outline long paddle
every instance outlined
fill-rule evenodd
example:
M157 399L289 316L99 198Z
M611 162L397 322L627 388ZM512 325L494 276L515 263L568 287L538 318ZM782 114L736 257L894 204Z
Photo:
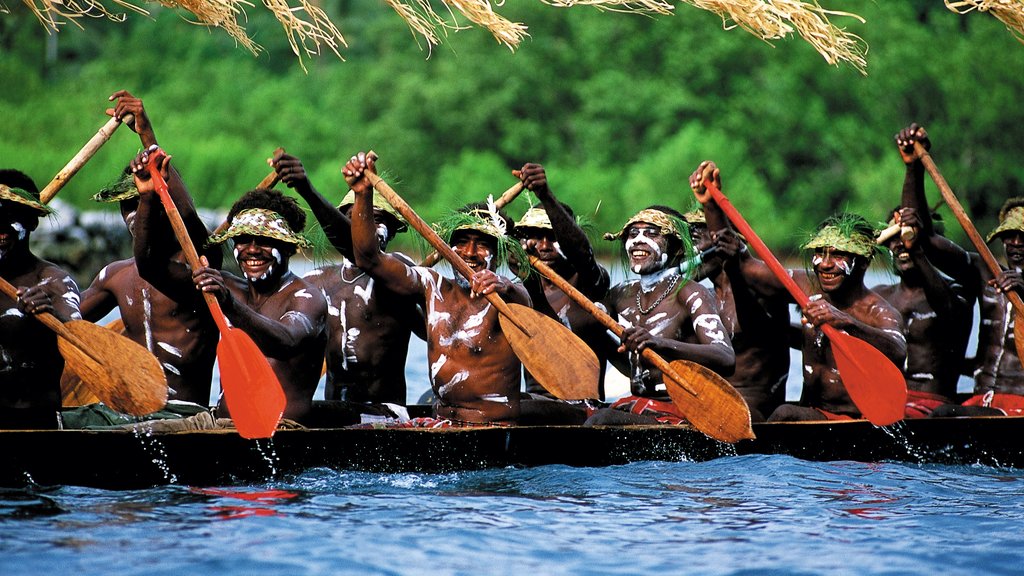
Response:
M40 193L40 203L47 204L57 193L94 155L109 139L114 132L122 123L131 121L133 116L127 113L122 119L110 118L74 157L66 164Z
M268 438L272 436L286 406L287 400L277 377L262 351L244 331L230 326L214 294L203 291L203 297L220 332L217 356L220 374L220 382L230 414L239 433L244 438ZM199 257L158 167L159 161L166 155L159 149L150 153L148 169L177 239L193 271L202 267Z
M820 328L829 339L838 372L850 397L866 419L876 425L883 426L903 419L907 394L905 379L900 369L882 353L866 342L839 330L829 324L823 324ZM693 190L703 204L711 197L723 211L790 294L800 308L806 307L810 300L787 271L726 197L705 174L703 184L704 192Z
M942 196L974 246L976 250L994 277L998 277L1003 271L987 244L979 233L943 176L939 171L929 153L920 142L915 141L914 146L915 152L939 189ZM1024 364L1024 301L1018 293L1012 290L1005 293L1014 309L1014 339L1018 357Z
M515 184L505 191L499 198L494 201L496 207L499 209L503 208L513 201L525 187L522 181ZM442 259L440 255L436 250L428 255L421 261L420 266L429 267L433 266Z
M693 426L710 437L725 442L734 443L740 440L755 438L751 425L750 411L742 396L722 377L711 370L696 363L684 360L677 360L670 363L650 348L646 348L641 352L641 356L661 372L673 402ZM536 257L530 255L530 263L533 267L608 329L621 338L624 328L570 283Z
M74 372L66 368L62 374L61 385L62 407L69 407L82 406L96 403L101 401L89 388L87 384ZM104 326L104 328L123 335L124 331L124 325L121 318L116 318Z
M167 384L165 374L157 359L146 349L132 340L103 327L84 320L74 320L64 323L50 313L40 313L33 316L58 335L58 348L69 369L75 372L96 396L100 400L116 411L134 415L148 414L163 408L167 401ZM0 278L0 292L14 300L18 298L17 289L5 279Z
M545 389L561 399L585 399L598 397L599 363L595 354L582 340L559 322L528 307L503 301L496 293L484 295L500 314L500 325L510 345L525 367ZM366 170L365 174L373 186L438 253L452 264L456 271L468 279L473 275L473 271L454 251L390 186L374 173Z

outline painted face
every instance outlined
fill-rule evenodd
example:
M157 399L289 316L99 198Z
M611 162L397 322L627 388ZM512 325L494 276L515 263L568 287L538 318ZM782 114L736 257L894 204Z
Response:
M549 265L565 259L565 255L562 252L559 244L556 239L552 230L544 228L528 228L526 237L522 243L528 254L536 256L542 261Z
M1003 243L1007 259L1007 263L1012 267L1018 269L1024 269L1024 233L1017 231L1009 231L999 235Z
M25 241L28 231L24 224L14 218L14 214L8 210L0 209L0 259L4 258L16 246L20 243Z
M234 253L241 271L250 282L258 282L281 276L287 268L286 261L292 252L286 243L270 238L248 235L240 235L234 238Z
M698 222L689 224L691 242L698 254L699 253L711 247L713 242L709 231L706 225Z
M119 205L122 218L131 236L134 238L135 234L135 230L134 228L138 206L138 198L126 200L120 202Z
M484 270L494 271L497 267L497 263L495 259L496 249L496 241L492 236L473 230L459 230L452 234L451 247L470 267L475 273Z
M644 275L652 273L664 268L668 261L668 240L661 232L659 227L641 222L630 226L626 233L624 245L630 268L634 273Z
M839 289L856 270L858 256L850 253L837 251L830 248L817 248L812 258L812 265L823 291L827 293Z

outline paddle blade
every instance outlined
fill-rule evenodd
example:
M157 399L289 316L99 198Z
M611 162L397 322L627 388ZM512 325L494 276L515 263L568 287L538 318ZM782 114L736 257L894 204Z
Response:
M825 331L830 340L837 370L850 397L865 418L875 425L882 426L891 424L903 419L907 398L907 387L902 371L887 357L874 347L860 339L827 326Z
M131 415L145 415L164 408L167 401L167 384L164 372L157 359L144 347L120 334L86 321L76 320L63 324L69 337L61 335L58 339L58 346L68 368L80 377L82 381L97 398L114 410Z
M1024 318L1018 313L1014 319L1014 340L1016 350L1018 357L1021 361L1022 365L1024 365Z
M535 310L519 304L509 304L516 321L528 331L528 335L519 330L511 320L503 315L499 318L500 325L513 350L526 368L543 387L558 398L566 400L597 398L600 367L595 353L577 336L559 322Z
M239 434L246 439L267 438L272 436L285 409L287 400L276 375L263 353L249 336L242 330L232 327L226 327L221 329L221 336L217 352L221 385L229 413Z
M62 399L61 404L64 407L74 407L97 403L101 401L88 387L76 373L65 366L60 383ZM124 325L122 319L118 318L105 325L107 329L123 335L124 333Z
M723 442L733 443L746 439L754 439L749 408L743 398L727 380L708 368L694 362L677 360L670 363L671 372L663 372L663 378L673 403L686 418L689 423L708 436ZM686 390L687 387L697 394L695 395Z

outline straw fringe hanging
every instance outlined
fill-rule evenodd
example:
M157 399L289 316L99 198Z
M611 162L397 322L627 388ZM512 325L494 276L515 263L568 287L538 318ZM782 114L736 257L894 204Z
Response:
M844 60L865 75L867 46L861 37L846 32L831 23L828 16L839 16L850 17L864 23L864 19L852 13L824 9L815 1L807 2L799 0L683 0L694 6L717 14L722 18L725 29L729 30L737 26L766 41L784 38L795 31L810 44L830 65L837 65Z
M623 12L650 13L664 15L672 14L674 6L667 2L659 0L540 0L549 5L566 8L583 5L595 7L602 10L617 12Z
M293 52L298 58L304 71L306 66L302 63L302 52L311 57L321 53L321 44L326 45L339 59L344 60L338 49L339 45L347 47L347 43L341 33L331 21L323 10L310 4L307 0L298 0L299 6L295 7L290 6L287 0L263 0L264 4L275 16L283 26ZM298 17L297 12L304 12L310 17L308 21Z
M988 12L1003 23L1014 35L1018 41L1024 43L1024 0L945 0L945 4L950 10L962 15L976 10L980 12Z

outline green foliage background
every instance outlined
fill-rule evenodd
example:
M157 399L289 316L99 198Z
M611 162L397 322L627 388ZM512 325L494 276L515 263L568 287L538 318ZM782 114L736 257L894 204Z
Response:
M153 20L131 15L124 24L89 19L83 31L67 25L56 37L56 55L47 58L47 33L19 3L0 19L0 165L19 167L43 185L59 170L106 119L107 96L122 87L143 98L161 143L171 153L200 205L224 207L269 172L264 160L280 145L301 158L321 192L339 199L345 187L338 168L356 150L375 149L397 188L428 220L459 204L499 193L514 182L509 172L529 160L545 164L555 194L595 221L597 231L611 230L648 203L669 203L685 208L693 201L686 178L702 159L714 159L722 169L725 190L769 245L792 251L800 234L837 209L848 208L880 221L898 201L904 171L891 137L911 120L925 125L933 138L933 157L983 232L989 230L1004 199L1019 194L1024 170L1018 159L1024 128L1024 48L997 20L985 14L955 15L938 0L828 3L864 16L868 23L834 18L870 44L866 78L848 66L830 67L801 39L766 44L740 30L725 31L717 16L680 4L676 16L651 18L579 8L565 10L526 1L505 3L502 14L528 24L531 36L514 55L480 29L459 31L432 52L421 50L400 18L376 0L327 0L325 8L350 42L343 63L329 54L309 61L304 73L276 21L253 7L247 29L267 50L257 58L239 47L224 33L192 26L172 11L153 6ZM80 207L96 189L113 179L139 147L136 137L123 128L60 195ZM510 210L516 217L527 208L522 200Z

